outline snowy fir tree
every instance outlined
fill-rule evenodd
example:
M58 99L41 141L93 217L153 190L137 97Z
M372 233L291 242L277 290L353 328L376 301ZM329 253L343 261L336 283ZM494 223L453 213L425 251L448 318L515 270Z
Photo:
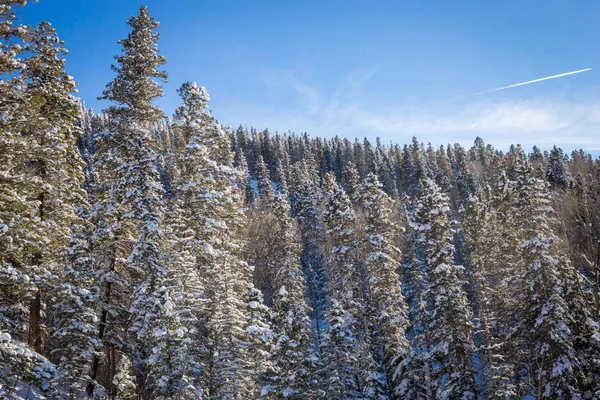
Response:
M247 307L248 324L246 330L248 337L248 357L246 361L246 369L253 383L248 392L248 397L258 397L264 390L268 390L274 371L271 352L273 336L273 332L270 322L270 310L264 303L262 292L250 283L244 296Z
M343 177L342 182L343 180L343 186L348 196L352 201L356 201L356 196L358 192L360 178L357 170L353 163L348 163L344 168Z
M302 248L302 268L306 277L306 284L309 295L308 304L311 308L310 317L314 322L314 329L317 348L321 346L327 300L325 285L325 273L323 268L321 214L320 206L321 198L320 188L315 180L314 160L310 159L305 162L297 163L293 167L289 194L292 213L296 218L300 227Z
M7 1L0 5L2 45L0 55L0 68L3 75L0 86L2 101L2 111L5 116L0 122L2 128L0 158L0 253L2 292L0 296L0 324L16 339L27 342L28 318L28 309L26 300L31 299L35 293L34 272L28 262L33 249L29 250L29 244L35 245L41 239L35 235L39 221L37 213L38 207L34 191L37 186L31 183L31 173L27 164L36 157L32 149L32 138L21 134L27 127L27 123L34 115L29 112L27 92L24 90L26 78L24 74L25 65L22 61L23 46L22 42L26 40L30 27L19 25L16 20L16 13L26 1Z
M597 356L598 336L597 323L591 320L584 305L587 301L582 296L579 274L561 253L559 240L550 228L553 219L547 184L534 176L532 166L524 159L517 171L517 203L524 230L521 248L523 255L522 286L519 292L522 315L518 327L521 340L527 343L523 361L531 371L529 383L531 394L539 398L581 398L592 396L598 389L594 379L590 380L591 376L597 376L597 360L591 360ZM584 356L577 348L580 343L587 349Z
M55 320L51 335L54 344L51 353L53 359L57 359L61 373L62 385L68 388L69 398L77 398L78 394L84 392L89 383L93 358L98 357L99 343L97 337L97 318L95 310L98 292L93 273L90 256L89 239L85 223L81 222L74 227L69 248L65 256L65 266L62 278L57 286L57 297L53 309ZM86 213L83 209L80 216L85 217Z
M324 193L327 202L323 215L328 240L327 245L326 267L328 296L331 303L330 311L327 316L328 330L323 350L323 375L328 376L336 376L333 390L342 398L368 398L376 391L371 384L371 378L378 373L369 345L370 341L366 307L363 294L365 287L359 265L358 242L356 235L357 217L349 198L341 187L336 183L334 174L329 173L324 183Z
M431 339L427 323L428 319L428 312L424 296L425 283L423 277L424 273L413 249L406 257L406 261L403 266L404 286L403 290L409 303L409 315L411 323L406 336L410 338L410 351L398 364L394 373L398 383L394 389L394 394L400 398L415 399L429 399L434 398L432 383L433 362L429 354L431 347ZM410 237L414 237L414 232L410 232Z
M3 90L17 84L6 99L13 105L3 111L8 113L4 143L11 154L7 156L2 187L14 191L9 193L3 191L2 234L3 247L2 262L2 284L5 288L0 315L1 326L9 331L3 333L6 345L3 357L8 357L6 374L13 377L12 390L21 380L54 397L59 379L79 393L86 379L93 349L94 316L91 310L93 296L85 285L90 283L90 271L80 265L75 267L82 276L73 275L71 251L80 253L76 258L87 259L87 245L81 237L84 221L77 208L86 206L86 194L81 188L84 165L76 145L79 133L76 123L80 116L80 107L72 93L76 87L72 78L64 71L66 51L51 24L44 22L34 29L12 26L14 14L11 7L25 2L8 2L2 5L3 33L8 44L3 50L2 69L13 78L3 82ZM56 324L48 328L45 323L48 316L45 302L51 300L56 303ZM45 357L53 354L58 361L60 369L55 368ZM55 334L63 338L47 346L48 336ZM21 39L22 47L11 47L11 37ZM83 242L83 248L70 247L77 236ZM27 57L17 61L21 48ZM23 196L22 206L13 202ZM31 350L19 341L27 341ZM15 133L22 138L16 140ZM25 318L26 307L29 315Z
M53 28L47 22L43 22L30 32L24 49L31 55L24 60L25 67L22 74L27 81L26 95L32 103L29 110L37 119L37 124L25 127L31 152L30 167L30 178L34 184L34 191L31 195L37 200L37 216L39 223L36 234L43 239L38 248L30 247L33 251L29 263L34 273L33 280L37 288L36 292L30 303L29 330L29 341L39 353L44 351L45 334L43 324L43 307L41 297L47 292L52 295L53 289L52 280L59 272L59 263L68 246L71 233L71 223L78 222L76 206L86 199L81 190L72 190L81 185L82 162L76 147L78 132L75 123L78 119L80 109L72 93L75 89L75 83L64 70L66 51ZM64 165L63 160L70 160L71 164Z
M426 178L421 181L421 195L417 202L411 227L417 234L417 245L422 248L423 262L426 267L427 285L424 297L429 313L427 323L431 342L430 355L433 359L432 381L436 397L454 399L476 399L476 389L472 364L473 340L473 328L471 320L471 311L462 282L462 268L453 262L454 248L452 242L452 229L451 222L447 214L450 210L448 198L431 178Z
M251 379L254 374L247 375L245 353L252 342L256 345L253 331L247 331L249 303L257 301L253 297L244 298L251 282L251 269L240 257L242 243L236 236L244 222L240 203L243 199L236 185L242 176L240 171L232 167L233 157L229 150L229 142L226 132L212 117L206 107L209 98L204 88L188 82L182 85L179 91L184 103L176 111L174 130L178 137L177 173L174 180L180 209L179 234L181 244L191 256L191 264L181 270L188 274L187 268L195 269L194 277L188 276L184 285L196 282L196 294L186 290L181 295L193 298L189 306L196 326L194 330L197 346L190 351L204 367L200 377L201 391L211 398L246 395L255 386Z
M114 103L106 110L109 120L108 128L102 135L102 141L107 153L103 155L104 167L115 168L110 174L106 171L108 198L99 206L105 208L104 212L116 214L116 218L108 219L114 225L105 228L103 221L99 223L99 230L111 230L109 260L98 260L107 265L105 282L101 294L101 324L106 324L107 312L114 300L106 297L112 292L112 275L116 268L116 258L120 257L123 270L120 274L122 285L135 288L130 295L131 303L126 297L120 305L119 325L124 325L137 339L131 354L138 383L138 395L144 398L150 395L148 379L152 366L147 360L151 355L151 345L143 339L157 328L152 314L159 301L160 282L167 275L160 261L163 232L161 228L163 209L162 199L164 191L158 175L156 145L153 135L153 126L163 115L162 111L152 104L153 100L164 93L155 79L166 80L166 72L157 69L167 61L158 54L157 45L158 33L153 31L160 25L148 14L146 7L141 7L138 16L130 18L128 22L132 30L126 39L119 41L123 48L123 54L116 58L118 65L112 68L118 75L107 86L102 97ZM130 247L119 257L117 247L125 235L131 242ZM127 333L123 332L119 340L124 340Z
M392 223L393 214L391 200L387 194L382 190L382 186L376 176L371 173L366 176L359 189L359 200L361 212L365 222L362 234L361 253L363 259L366 278L372 340L376 340L377 346L372 347L379 350L385 371L387 391L391 394L398 383L397 377L395 373L399 363L407 356L409 348L406 333L409 324L406 304L401 289L399 276L397 270L400 264L401 252L394 242L398 233Z
M326 248L326 268L328 297L332 303L332 317L339 323L341 318L347 326L348 332L358 329L358 320L362 317L362 289L357 259L357 249L355 235L356 216L349 199L342 189L337 183L334 175L330 173L325 176L323 187L326 201L322 216L326 230L328 241ZM354 335L347 340L354 341ZM330 322L330 326L337 325Z
M258 193L259 198L267 198L272 197L274 193L269 173L266 165L261 155L259 155L257 161L257 167Z
M549 183L553 186L559 187L565 189L569 184L569 173L567 163L564 154L562 150L555 145L550 152L548 161L549 161L546 171L546 178Z
M474 336L478 354L479 393L489 398L505 399L516 396L515 386L512 380L514 375L514 364L504 356L509 342L505 331L506 315L510 314L510 306L505 297L507 293L504 282L507 270L502 263L502 248L496 244L502 243L501 229L497 229L498 218L493 207L491 188L487 186L476 194L470 196L466 203L462 225L465 245L465 257L471 278L474 330Z
M309 309L305 299L305 283L300 261L300 243L295 222L290 216L290 208L283 195L275 195L272 200L270 206L278 217L277 234L283 245L277 263L272 286L275 290L273 301L273 340L272 351L273 373L270 379L272 383L268 389L269 397L274 398L290 398L299 399L309 397L313 389L312 375L314 370L315 358L311 336L311 328L308 316Z

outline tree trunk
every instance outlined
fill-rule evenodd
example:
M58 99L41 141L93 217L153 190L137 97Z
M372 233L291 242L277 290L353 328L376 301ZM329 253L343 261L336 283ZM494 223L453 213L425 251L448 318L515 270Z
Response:
M117 372L116 363L117 365L115 346L112 344L108 346L108 351L109 355L108 360L108 392L110 396L115 397L117 396L117 386L113 383L113 379Z
M39 287L34 298L30 303L29 337L29 344L37 353L43 354L44 346L44 342L42 326L41 309L41 291Z
M41 288L38 286L36 294L34 298L30 303L29 334L29 345L37 352L41 354L43 353L44 342L42 328L42 318L41 311L42 307L41 302ZM36 197L39 202L38 215L41 221L45 221L45 193L42 192ZM42 255L40 251L38 251L33 254L33 265L39 266L42 262ZM39 176L43 178L46 176L46 166L44 161L38 161L39 165Z
M103 308L101 312L100 322L98 332L98 338L101 343L105 334L107 322L108 312L107 306L108 306L111 296L111 284L109 281L106 285L106 294L103 300ZM94 391L94 382L97 378L100 361L99 355L94 355L92 366L90 374L91 381L87 387L87 394L91 396ZM112 381L112 378L108 379Z
M100 315L100 321L98 329L98 340L102 343L106 331L108 315L108 307L111 301L112 293L112 284L110 281L105 283L104 292L100 300L102 307ZM92 395L94 391L94 383L97 379L100 361L99 356L98 355L94 355L90 376L91 378L86 390L88 395ZM116 244L114 245L110 268L111 272L115 270L116 258L117 253ZM112 379L114 375L110 375L111 363L110 355L109 353L108 368L110 374L108 381L110 387L112 384ZM115 243L117 238L115 236ZM108 388L110 394L110 389Z

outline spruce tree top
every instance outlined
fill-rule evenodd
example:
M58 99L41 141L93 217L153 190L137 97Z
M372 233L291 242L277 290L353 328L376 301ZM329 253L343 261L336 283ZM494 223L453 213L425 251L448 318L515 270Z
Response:
M106 99L118 103L118 106L112 106L106 111L114 117L119 117L136 121L159 121L163 116L163 112L151 103L155 98L163 96L163 90L156 80L164 82L167 78L167 72L157 69L166 63L165 57L158 54L157 41L160 35L154 31L160 24L149 15L146 7L142 6L137 17L131 17L128 22L132 29L127 38L119 41L123 46L123 54L115 57L118 64L111 67L117 73L117 77L107 85L100 99Z

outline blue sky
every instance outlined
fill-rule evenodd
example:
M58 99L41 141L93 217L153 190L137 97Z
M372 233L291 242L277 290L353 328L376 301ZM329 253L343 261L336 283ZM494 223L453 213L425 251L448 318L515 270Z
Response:
M156 102L170 114L179 102L175 91L183 81L192 80L208 89L214 114L222 123L285 131L290 130L328 137L380 137L386 142L407 143L414 134L423 142L471 144L477 135L502 150L512 143L521 143L527 150L535 143L546 149L557 143L566 151L581 147L593 151L600 150L600 23L600 1L393 1L311 0L280 1L43 0L24 9L19 16L29 24L45 19L54 24L69 50L67 70L79 83L79 95L97 111L108 105L95 99L114 75L109 66L120 49L117 40L126 37L129 27L125 22L143 3L161 24L159 48L168 61L166 69L169 74L164 97ZM591 71L511 89L459 99L452 98L584 68Z

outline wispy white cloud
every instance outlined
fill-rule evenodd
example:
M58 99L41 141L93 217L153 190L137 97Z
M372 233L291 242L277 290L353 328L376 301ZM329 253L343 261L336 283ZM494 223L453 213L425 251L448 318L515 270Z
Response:
M495 101L471 101L456 109L442 109L431 106L416 106L381 104L368 95L367 85L370 78L377 73L377 67L349 73L336 90L330 95L322 94L306 80L301 80L296 73L286 72L270 75L271 82L276 82L280 89L297 93L305 106L304 110L292 110L280 108L275 105L258 105L254 104L238 105L222 112L232 118L261 128L268 127L272 130L304 132L329 137L336 135L350 138L366 136L370 138L380 137L385 140L404 143L413 135L425 142L440 144L459 142L464 144L471 143L477 135L498 148L504 148L513 143L520 143L528 148L534 144L545 148L557 144L567 150L578 147L589 148L598 147L600 128L600 102L556 100L548 99L518 99Z
M332 96L332 100L343 99L347 96L351 96L361 90L375 74L379 71L380 67L379 64L365 69L358 69L351 72L345 76L342 82Z
M263 81L266 85L275 88L281 95L290 90L300 97L302 106L305 108L304 112L315 113L319 110L321 102L321 97L318 91L312 86L299 77L300 74L296 70L276 69L267 69L263 71Z
M600 111L599 104L576 104L539 100L506 100L501 102L472 103L457 111L449 112L434 112L425 110L409 112L398 111L397 113L384 111L380 112L365 111L363 117L369 117L363 124L370 124L378 131L389 133L405 131L414 132L420 134L430 134L462 132L467 133L509 134L548 133L559 132L566 129L586 125L597 125L600 121Z

